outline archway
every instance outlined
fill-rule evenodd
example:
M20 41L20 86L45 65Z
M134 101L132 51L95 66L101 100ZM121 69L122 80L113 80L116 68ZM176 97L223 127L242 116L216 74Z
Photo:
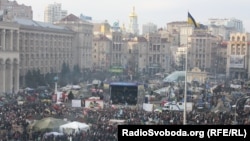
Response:
M0 95L4 94L5 90L5 66L6 68L5 63L4 59L0 58Z
M17 93L19 89L19 64L18 59L15 58L13 61L13 91L11 92L16 93Z
M12 87L13 83L13 77L12 68L13 70L12 65L12 63L10 59L8 59L10 58L6 59L5 63L6 67L5 72L5 91L7 94L11 94L12 93L13 85Z

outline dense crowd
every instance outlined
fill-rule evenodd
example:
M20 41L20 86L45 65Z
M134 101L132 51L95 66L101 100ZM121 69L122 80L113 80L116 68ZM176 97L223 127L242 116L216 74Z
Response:
M11 97L12 101L0 107L0 124L1 130L0 137L1 141L6 141L10 140L17 141L117 141L117 124L140 125L147 125L151 124L160 125L179 125L183 124L183 111L156 111L150 112L143 110L140 106L134 107L126 105L115 106L108 103L103 109L77 109L72 108L70 102L61 105L57 105L51 102L43 102L38 98L32 102L27 102L19 105L17 101L19 95ZM230 125L235 124L236 120L238 124L245 125L250 125L250 115L249 111L243 113L235 119L235 113L233 110L212 112L213 111L204 111L195 109L190 112L187 112L187 123L193 125ZM70 121L79 121L84 122L90 125L90 130L60 135L51 135L45 136L46 131L33 131L30 127L31 121L35 119L38 120L45 117L53 117L63 119L67 119ZM218 100L224 98L224 92L220 92L215 94L213 98L209 101L214 108L218 104ZM124 123L109 123L113 119L122 120ZM109 96L105 93L104 99ZM233 99L232 104L236 102L236 99ZM79 115L84 115L81 119Z

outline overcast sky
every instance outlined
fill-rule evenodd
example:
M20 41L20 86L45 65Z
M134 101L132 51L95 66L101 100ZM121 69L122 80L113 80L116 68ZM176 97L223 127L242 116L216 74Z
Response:
M208 18L217 18L221 19L228 18L235 18L243 21L243 25L248 33L250 30L250 0L184 0L39 0L15 0L20 4L24 4L27 6L32 6L34 20L39 21L43 21L45 5L49 4L53 4L55 2L62 4L62 10L67 10L69 14L73 14L77 16L81 14L92 17L93 21L100 21L107 20L111 24L119 20L120 25L124 24L127 26L129 22L129 17L128 17L134 6L136 12L138 16L138 23L141 30L141 26L146 23L151 22L155 24L159 27L166 27L166 23L177 21L187 21L187 12L189 11L196 21L202 24L207 24Z

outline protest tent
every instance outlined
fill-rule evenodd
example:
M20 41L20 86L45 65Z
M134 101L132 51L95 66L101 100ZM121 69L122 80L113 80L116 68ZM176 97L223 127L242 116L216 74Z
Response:
M54 131L58 130L59 126L67 123L68 122L62 119L59 119L51 117L46 117L48 118L44 118L35 122L36 123L32 124L32 127L31 127L33 131Z
M63 133L70 134L74 132L87 131L91 128L90 127L88 124L76 121L72 121L74 122L70 122L60 126L59 129L60 132Z
M44 137L51 136L51 135L56 136L63 136L64 134L63 133L55 132L46 132L44 135Z

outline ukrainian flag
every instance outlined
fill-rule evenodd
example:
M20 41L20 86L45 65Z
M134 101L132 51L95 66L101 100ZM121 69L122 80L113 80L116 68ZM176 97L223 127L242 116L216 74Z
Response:
M195 26L195 28L198 28L199 26L196 22L195 20L189 12L188 13L188 22L187 20L188 24L191 24Z

